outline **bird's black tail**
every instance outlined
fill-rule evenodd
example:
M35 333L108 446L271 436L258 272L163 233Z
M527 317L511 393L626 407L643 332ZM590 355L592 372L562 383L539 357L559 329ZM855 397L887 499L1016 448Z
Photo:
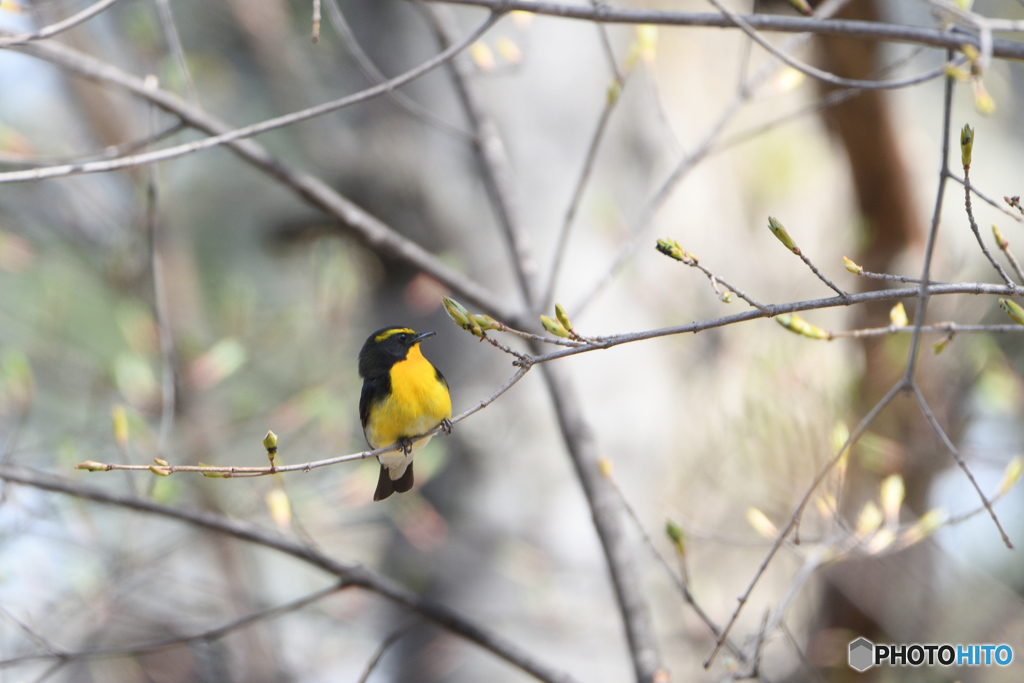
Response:
M413 464L410 463L405 472L398 480L391 480L388 473L387 468L381 465L377 487L373 499L375 501L383 500L389 497L392 493L396 492L403 493L409 491L413 486L414 481L413 468Z

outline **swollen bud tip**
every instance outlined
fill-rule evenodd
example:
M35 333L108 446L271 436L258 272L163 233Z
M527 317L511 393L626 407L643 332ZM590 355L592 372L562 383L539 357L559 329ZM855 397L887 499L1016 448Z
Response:
M831 339L831 333L821 328L809 323L797 314L783 314L775 317L776 322L792 332L813 339Z
M768 218L770 231L790 250L799 255L800 251L794 240L790 236L781 222L776 218L769 216Z
M475 335L482 338L484 333L479 324L460 303L448 297L443 297L443 304L447 312L456 324Z
M854 274L859 275L863 274L863 267L857 264L850 259L844 256L843 261L844 266L850 273Z
M965 124L961 132L960 140L962 156L962 164L965 169L970 167L972 157L972 153L974 141L974 130L969 125Z
M567 338L570 336L569 332L564 328L560 322L545 315L540 315L541 322L546 331L558 337Z
M272 431L268 430L267 434L263 440L263 444L266 450L271 453L276 452L278 445L278 438L276 434Z
M993 224L992 227L993 234L999 248L1004 251L1008 248L1009 244L1005 237L1004 237L996 224Z

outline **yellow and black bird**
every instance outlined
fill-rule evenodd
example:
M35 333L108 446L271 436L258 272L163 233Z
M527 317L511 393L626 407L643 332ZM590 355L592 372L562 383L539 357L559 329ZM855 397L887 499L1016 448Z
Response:
M364 379L359 406L361 422L366 439L372 450L400 443L401 450L378 456L381 467L374 501L384 500L394 492L408 492L413 486L413 454L429 442L430 438L411 439L441 425L446 433L451 433L451 405L448 384L444 377L423 355L420 349L420 342L436 333L432 332L418 333L408 327L390 327L378 330L369 336L359 353L359 374Z

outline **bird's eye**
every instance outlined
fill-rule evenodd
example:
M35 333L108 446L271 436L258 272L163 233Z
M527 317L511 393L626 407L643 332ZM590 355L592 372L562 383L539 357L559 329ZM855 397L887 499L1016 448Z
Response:
M403 342L407 341L408 339L408 334L404 333L402 333L398 335L399 340Z

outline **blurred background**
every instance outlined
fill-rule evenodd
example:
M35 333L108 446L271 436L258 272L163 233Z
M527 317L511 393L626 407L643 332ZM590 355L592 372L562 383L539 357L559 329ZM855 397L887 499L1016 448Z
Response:
M263 466L266 430L279 434L281 462L299 463L363 450L356 355L370 331L394 323L437 332L423 352L447 376L456 414L486 397L514 373L511 358L454 326L441 307L442 284L370 249L276 181L221 147L146 168L0 186L0 447L5 461L175 506L211 510L279 529L342 561L362 564L456 609L582 681L623 681L633 675L616 603L591 517L538 371L417 456L415 492L371 503L378 465L369 460L283 476L232 480L73 470L82 461ZM617 91L551 292L583 335L615 334L710 319L748 309L741 300L723 304L705 276L656 252L655 239L673 237L716 274L763 303L828 297L832 293L770 235L765 219L776 215L820 269L851 292L880 287L843 271L843 255L871 270L918 277L941 164L942 79L882 94L835 93L772 61L737 30L609 26L513 13L467 52L473 79L509 150L524 225L543 281L550 274L560 233L613 84ZM196 633L327 587L333 578L278 553L170 522L9 484L0 492L0 681L357 681L385 637L403 628L370 681L520 681L526 674L376 596L350 589L216 640L121 656L11 662L22 655L121 646ZM751 507L780 529L838 443L904 371L910 335L814 342L760 320L565 359L618 489L674 572L680 562L663 528L669 519L684 528L690 589L715 623L725 623L771 544ZM935 508L952 517L978 508L978 497L909 398L900 397L876 420L804 518L804 545L776 556L733 632L737 644L754 643L767 609L785 605L784 620L765 639L761 673L766 680L1019 680L1018 667L851 671L845 649L856 636L892 643L1008 643L1024 656L1024 563L981 514L897 553L857 553L803 577L807 552L848 536L885 477L901 475L907 496L896 517L907 525ZM341 97L373 84L354 55L362 54L390 78L440 51L431 19L438 6L392 0L324 0L320 42L311 43L311 1L123 0L58 40L176 93L237 127ZM314 176L517 307L522 305L449 71L441 68L384 97L258 137L273 155ZM0 172L110 155L201 138L149 105L10 49L0 57ZM917 375L926 396L986 492L997 489L1008 462L1020 452L1024 354L1019 335L959 335L937 356L926 335ZM969 81L955 88L952 122L977 130L970 179L987 196L1021 195L1024 73L1018 63L995 60L983 77L996 109L983 116ZM675 681L727 679L747 666L724 655L705 672L714 637L683 600L675 583L631 521L628 527L665 667ZM799 57L846 77L902 78L942 66L941 51L829 39L795 45ZM969 232L960 185L948 184L932 277L944 281L998 281ZM86 7L85 1L0 2L0 28L12 34L35 30ZM929 3L852 0L842 12L854 18L939 26ZM933 297L931 321L1006 322L994 298ZM810 322L831 331L888 325L892 304L806 313ZM993 221L1020 251L1022 225L977 199L973 208L985 238ZM996 508L1013 542L1024 543L1021 497L1013 490ZM977 1L974 10L989 16L1024 18L1018 1ZM446 9L463 37L486 18L479 8ZM695 161L659 206L650 199L688 155ZM713 12L706 2L680 1L623 5ZM755 1L756 11L795 15L788 3ZM634 236L637 246L617 269L610 268Z

